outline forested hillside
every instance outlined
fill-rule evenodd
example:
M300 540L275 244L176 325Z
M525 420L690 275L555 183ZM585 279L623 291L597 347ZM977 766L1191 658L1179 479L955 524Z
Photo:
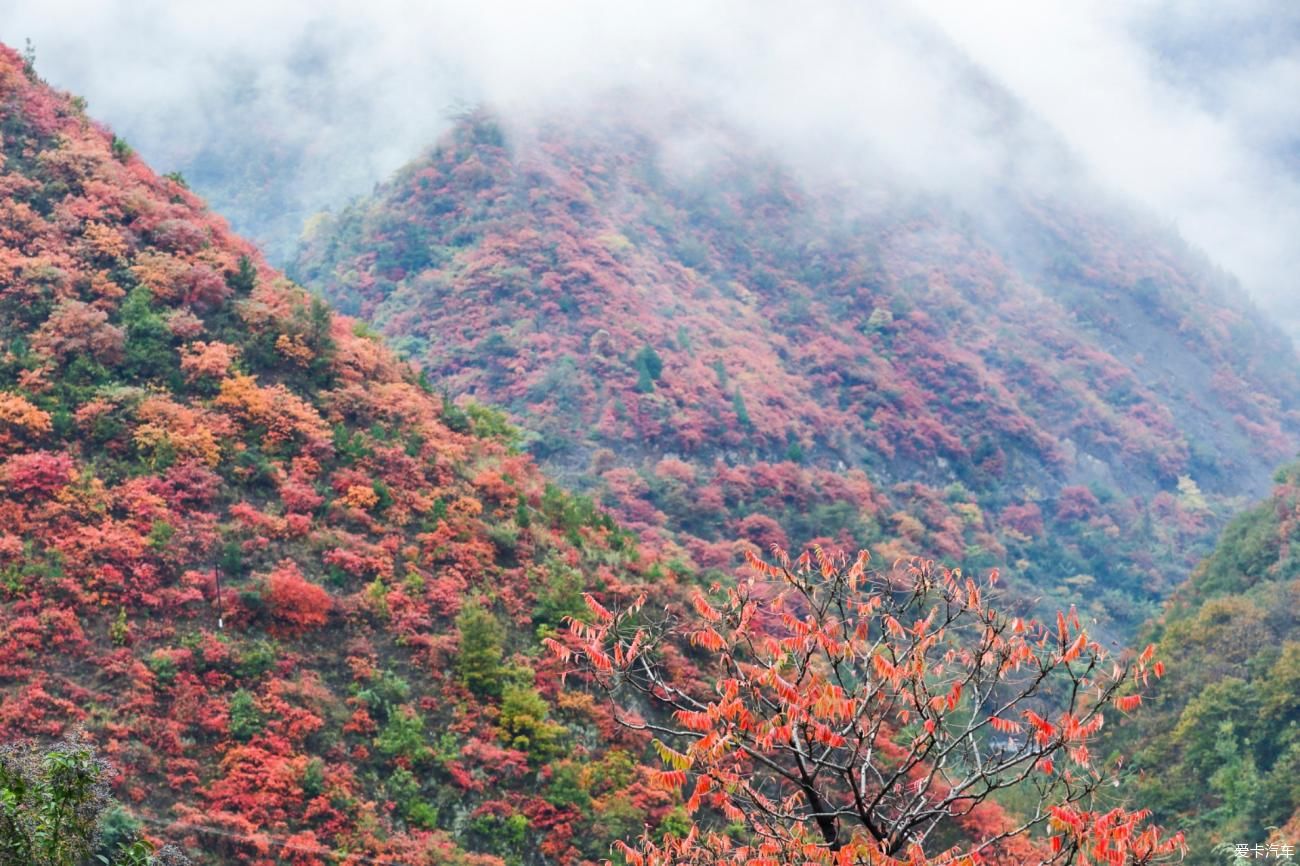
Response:
M1300 831L1300 624L1300 563L1292 546L1300 540L1300 464L1279 471L1273 497L1231 521L1214 552L1199 566L1155 627L1159 655L1167 660L1167 678L1143 712L1117 731L1110 747L1130 754L1143 802L1166 824L1188 830L1190 864L1224 863L1224 855L1213 853L1216 845L1292 844Z
M608 854L610 842L673 818L674 800L647 781L644 741L619 732L604 707L579 691L561 691L560 663L540 651L540 640L582 607L582 590L603 593L647 583L670 592L672 577L588 501L563 494L508 444L511 433L496 412L448 404L361 325L338 315L272 270L176 179L155 176L119 138L86 117L79 101L45 88L17 53L0 47L0 741L55 737L77 726L122 773L119 793L147 831L180 844L201 864L423 864L594 861Z
M729 567L737 559L736 537L759 544L869 546L886 558L923 552L972 569L1006 564L1019 593L1050 606L1078 601L1086 614L1124 632L1142 622L1204 552L1226 513L1267 486L1268 472L1297 449L1299 379L1293 346L1246 303L1234 285L1170 236L1113 207L1070 204L1016 186L985 209L880 189L816 189L718 127L655 115L651 136L625 107L605 105L598 121L590 113L521 132L480 111L368 198L310 225L293 273L341 308L369 320L445 388L505 407L531 434L527 446L550 470L591 491L665 556L704 570Z
M711 607L694 576L586 500L545 481L500 413L468 401L453 402L385 348L369 327L340 315L274 271L174 177L156 177L122 140L88 118L80 101L47 88L19 54L0 47L0 775L0 862L69 865L67 856L146 837L174 842L202 866L399 866L583 864L665 850L692 862L731 862L729 851L885 866L958 862L943 852L973 847L990 866L1059 862L1062 853L1145 858L1178 849L1137 811L1094 809L1106 767L1081 786L1074 775L1094 766L1086 744L1107 709L1132 710L1121 689L1150 670L1151 656L1110 653L1073 614L1050 629L993 607L994 573L976 580L919 559L891 568L819 549L772 567L742 538L750 572L706 589L731 601L725 614ZM814 758L829 768L848 760L852 791L800 776L775 761ZM120 807L92 833L110 764ZM987 766L978 760L993 731L1016 741ZM130 864L177 862L178 853L135 847ZM818 784L838 791L844 817L823 815ZM646 353L642 362L650 395L666 373ZM773 815L765 793L782 789L794 812ZM74 830L59 817L59 803L80 803ZM785 681L795 645L805 672ZM715 625L740 637L726 653ZM750 712L735 698L741 687L758 702ZM1087 707L1065 695L1098 692ZM851 694L829 677L857 680Z

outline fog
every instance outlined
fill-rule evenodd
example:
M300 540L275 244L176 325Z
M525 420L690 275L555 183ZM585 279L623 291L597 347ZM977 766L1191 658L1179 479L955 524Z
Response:
M1225 4L1154 0L1102 3L918 0L874 4L837 0L815 4L753 0L553 3L294 0L178 3L156 0L0 0L0 40L18 49L30 37L42 77L88 98L91 114L109 123L160 171L179 170L241 229L253 235L282 263L307 215L363 193L429 145L460 110L483 102L521 125L561 111L581 111L612 90L690 100L784 157L796 169L854 181L871 176L939 196L986 196L1010 180L1048 191L1084 181L1150 211L1238 277L1260 304L1300 333L1300 300L1291 289L1300 261L1300 106L1300 9L1278 1Z

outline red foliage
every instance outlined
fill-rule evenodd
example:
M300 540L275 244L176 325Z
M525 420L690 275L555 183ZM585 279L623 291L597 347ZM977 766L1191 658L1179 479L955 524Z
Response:
M1300 369L1290 343L1172 238L1075 201L1014 199L1006 203L1059 262L1045 270L1005 254L1005 239L947 203L925 205L883 194L849 215L840 200L805 186L727 129L697 118L682 132L707 138L722 157L704 185L661 169L658 131L625 106L607 105L600 124L549 122L502 147L500 125L486 114L466 118L436 147L347 213L316 225L295 266L326 296L347 304L394 337L421 337L423 367L450 388L509 409L558 473L573 474L577 455L589 453L601 500L666 558L692 553L696 567L730 563L722 551L753 512L775 519L792 544L820 533L856 547L894 534L884 514L917 521L913 546L950 561L1034 562L1048 557L1038 520L1007 502L1050 503L1077 478L1104 478L1119 493L1087 516L1110 520L1107 556L1092 555L1087 533L1099 528L1069 506L1051 528L1054 565L1096 577L1099 590L1166 592L1195 563L1188 552L1211 537L1215 519L1188 533L1153 500L1193 466L1186 418L1213 432L1196 470L1213 477L1220 502L1260 488L1277 458L1300 445ZM865 467L851 499L828 485L845 467ZM759 479L780 464L802 479ZM905 552L890 538L882 552ZM910 482L902 492L881 480Z
M48 498L71 482L75 476L73 460L68 454L43 451L33 451L28 453L12 455L0 465L0 478L6 489L29 500Z
M80 722L121 768L134 810L207 864L338 860L342 866L502 862L462 850L445 834L414 829L413 802L451 802L468 815L489 800L536 821L510 860L544 856L563 866L606 855L606 816L654 826L677 801L651 769L634 765L646 742L615 727L610 709L564 683L564 666L535 649L573 607L575 585L615 594L644 589L666 604L677 597L674 572L732 560L740 515L765 514L791 535L886 535L897 512L912 518L906 533L937 551L997 551L999 524L978 507L999 464L1044 466L1043 501L1050 501L1072 459L1061 441L1119 458L1143 477L1176 469L1183 455L1161 410L1103 413L1098 381L1130 404L1159 402L1127 365L1090 347L1060 308L988 261L976 242L925 217L897 232L868 232L826 250L824 213L788 206L803 194L775 176L717 203L736 220L725 232L706 218L685 232L689 201L648 189L640 144L593 160L540 140L533 168L465 133L411 178L409 203L427 219L422 183L454 208L417 232L423 249L449 250L445 273L391 260L392 237L375 237L355 271L363 310L373 312L403 279L416 299L439 297L440 338L426 366L449 391L476 391L516 410L534 406L549 445L597 436L608 497L640 521L657 546L641 549L594 507L558 492L475 413L449 407L378 341L282 278L191 193L127 155L72 101L29 77L18 54L0 47L0 287L10 379L0 400L0 586L0 737L56 734ZM554 724L564 725L561 756L550 760L501 745L502 698L472 693L459 673L453 619L469 594L481 596L502 627L502 678L536 685ZM1214 338L1197 348L1225 371L1212 383L1248 435L1291 442L1289 372L1266 388ZM126 314L153 319L154 353L118 363ZM663 669L679 681L703 683L702 653L665 646ZM592 804L551 805L557 763L569 763ZM938 478L932 485L882 486L917 465ZM602 210L648 197L659 217ZM738 243L752 248L749 263L716 261ZM693 266L667 253L698 237ZM1127 531L1123 496L1102 515ZM424 301L390 322L421 323ZM747 527L770 542L773 525L758 520ZM915 308L876 321L898 299ZM400 796L406 767L420 789ZM825 294L802 291L820 270Z
M1094 494L1086 487L1073 486L1062 489L1058 497L1055 514L1056 520L1064 522L1086 519L1095 515L1098 511L1100 504Z
M785 533L776 520L766 515L760 514L753 514L741 520L738 526L738 531L740 536L751 541L764 551L769 550L774 547L785 548L788 544Z
M285 560L266 576L263 598L279 632L288 635L300 634L327 623L334 603L329 593L318 585L305 579L296 564L290 560Z
M1010 505L1002 510L1002 521L1009 527L1027 536L1034 537L1042 535L1044 526L1041 510L1037 504L1032 502L1019 505Z
M120 359L124 341L124 333L119 327L109 324L107 312L75 299L65 299L52 313L33 337L33 348L61 362L80 355L87 355L105 363L113 363Z

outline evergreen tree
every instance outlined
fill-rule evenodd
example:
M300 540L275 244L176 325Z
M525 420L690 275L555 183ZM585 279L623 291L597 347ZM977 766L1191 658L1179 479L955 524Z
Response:
M733 393L733 410L736 416L738 423L742 428L747 429L752 428L752 421L749 415L743 396L738 386Z
M227 284L239 295L247 295L256 287L257 276L255 267L248 255L240 256L237 273L227 275Z
M462 683L472 691L481 696L499 697L502 693L505 670L502 662L504 651L504 629L492 613L477 602L471 602L463 607L455 622L460 634L460 652L457 662L458 672Z
M662 359L652 346L646 343L636 356L636 368L638 372L638 390L645 394L654 390L654 383L658 381L662 375L663 365Z

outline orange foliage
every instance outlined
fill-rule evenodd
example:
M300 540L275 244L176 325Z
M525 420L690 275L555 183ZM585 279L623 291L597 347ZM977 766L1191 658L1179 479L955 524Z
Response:
M730 589L693 594L690 608L667 618L643 617L644 597L614 611L587 595L591 623L571 620L569 639L548 641L554 653L604 688L632 687L654 702L672 720L653 723L654 746L666 768L653 774L654 785L681 793L691 814L708 809L749 827L751 842L740 844L697 824L683 837L657 841L649 835L620 849L630 863L1009 864L1076 862L1150 863L1177 854L1183 840L1147 825L1148 812L1095 808L1113 771L1097 764L1087 750L1111 707L1130 712L1141 697L1121 690L1147 682L1153 654L1111 659L1070 613L1050 628L1001 615L991 602L996 573L981 582L917 559L885 572L872 572L865 550L852 561L815 549L793 562L778 548L775 566L751 554L752 575ZM666 649L685 641L706 655L714 687L676 677L663 661ZM992 796L1003 789L1020 789L1038 800L1026 817L993 806ZM647 728L639 713L625 707L620 721L633 728ZM1059 708L1047 708L1043 694L1061 695ZM926 840L964 838L929 850Z
M319 586L305 579L294 562L287 560L267 575L263 597L279 631L288 635L298 634L322 626L328 621L333 602L328 592Z
M191 381L204 377L224 380L239 352L238 348L219 341L197 341L181 348L181 369Z
M0 394L0 449L10 450L41 436L51 430L50 414L38 408L21 395L3 390Z

